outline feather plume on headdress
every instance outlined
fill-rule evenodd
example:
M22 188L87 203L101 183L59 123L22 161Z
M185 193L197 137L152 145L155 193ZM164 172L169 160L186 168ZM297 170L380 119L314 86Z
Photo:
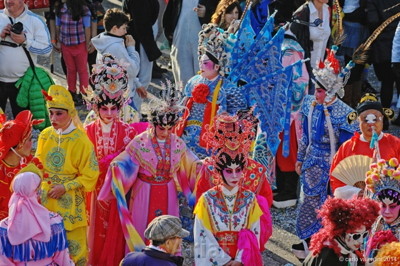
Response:
M352 59L356 64L363 64L367 61L368 57L367 52L372 44L385 28L395 20L400 17L400 12L398 12L398 13L392 16L387 19L376 29L374 31L368 38L368 39L357 48L353 54Z
M340 46L339 45L345 40L346 36L344 33L343 24L343 12L338 0L334 0L333 2L332 17L333 24L332 29L332 36L334 45Z
M337 94L341 99L344 95L344 87L350 75L350 70L355 65L353 61L350 61L342 71L340 68L340 64L335 55L339 46L333 45L331 49L327 49L327 56L324 62L320 61L316 68L312 70L315 77L315 82L320 86L326 90L326 95L325 101L328 102Z
M176 89L176 85L167 79L165 83L161 83L162 89L160 92L160 99L155 98L149 103L150 109L150 121L154 124L152 125L168 126L172 127L177 123L180 117L180 113L186 108L181 105L182 93L180 90Z

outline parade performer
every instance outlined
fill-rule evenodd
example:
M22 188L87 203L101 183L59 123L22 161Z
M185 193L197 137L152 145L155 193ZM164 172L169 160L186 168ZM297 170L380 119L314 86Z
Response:
M308 89L309 77L305 62L300 65L296 65L293 69L292 81L289 88L291 97L290 129L280 133L280 143L276 155L276 190L273 191L277 193L274 197L273 205L277 208L284 208L293 206L296 204L298 197L297 193L298 189L299 176L295 170L295 163L297 159L298 144L298 140L301 136L300 108ZM290 30L286 30L282 46L282 66L288 66L304 58L304 51L293 34ZM285 143L285 150L283 145Z
M225 94L221 88L225 69L224 67L229 56L226 52L224 46L226 35L217 33L205 26L199 34L199 50L200 74L191 78L184 89L185 102L186 108L182 121L176 126L176 134L182 138L186 144L200 159L204 159L208 155L206 151L206 144L202 138L205 132L206 125L210 124L217 112L226 109Z
M357 199L347 200L335 198L329 198L323 205L319 212L319 216L322 220L323 227L319 232L312 236L309 256L305 260L303 264L307 266L316 265L341 265L345 266L352 265L364 265L364 257L360 250L361 245L367 236L370 229L379 212L379 207L377 203L370 199Z
M97 159L92 144L85 133L79 120L72 97L68 90L61 86L57 85L53 85L45 95L46 100L52 126L47 128L40 133L36 155L44 165L44 171L50 176L42 182L42 188L41 203L49 210L59 213L63 217L68 240L70 253L76 265L87 265L87 240L86 235L88 222L85 199L86 193L95 189L96 184L99 172Z
M161 92L161 100L151 102L150 118L151 126L144 132L138 135L131 141L123 152L112 161L103 186L100 192L99 200L107 200L116 197L123 230L128 247L132 252L135 248L140 251L144 246L144 232L147 225L157 216L167 214L179 216L178 192L183 192L188 199L195 184L197 158L186 146L182 139L171 133L173 127L177 122L183 107L177 104L180 100L180 92L176 90L171 83L167 84ZM129 191L129 200L124 199Z
M243 180L244 172L248 163L248 158L246 154L251 144L252 124L244 120L240 129L234 129L238 124L232 122L232 117L226 116L218 116L219 120L230 119L227 128L209 132L218 135L206 139L217 152L213 157L212 165L219 177L218 184L201 195L194 210L195 218L194 232L195 252L195 265L228 265L263 265L260 253L272 232L272 226L267 204L263 197L258 197L252 191L245 188L245 186L254 188L255 183L249 185L244 183L249 180Z
M0 220L6 218L8 215L8 203L12 193L10 189L11 183L14 177L22 167L27 165L32 158L31 152L32 146L31 136L32 134L32 126L42 123L45 120L34 120L32 114L29 110L22 111L16 116L15 120L6 121L5 114L0 110L0 187Z
M355 132L353 137L341 145L336 154L332 163L331 170L330 185L335 197L350 198L356 195L362 196L365 186L365 172L369 170L369 166L372 162L376 162L380 159L388 160L394 157L400 160L400 139L388 133L382 132L384 120L393 118L394 114L392 109L383 108L377 97L373 94L368 94L363 96L355 111L349 115L349 122L358 119L361 134Z
M371 164L370 169L367 173L367 176L365 180L367 189L372 193L372 198L376 200L380 203L380 215L376 220L372 227L370 239L368 242L366 251L369 258L371 258L376 255L377 249L381 243L377 242L375 236L382 231L390 231L395 238L397 238L397 242L400 242L400 181L399 183L400 169L399 160L396 158L391 158L390 160L386 161L382 159L375 163Z
M199 199L204 192L217 185L223 184L223 179L219 171L216 170L215 165L218 158L214 156L222 146L232 152L235 151L246 159L246 164L243 169L243 177L240 185L258 195L263 196L268 203L269 207L272 205L272 194L271 187L265 175L266 170L264 166L250 158L249 152L250 146L248 143L243 143L243 141L249 141L251 144L251 140L254 139L255 133L252 129L252 122L239 119L238 116L231 116L227 114L220 114L214 118L213 126L209 127L204 137L206 142L208 143L208 147L214 151L212 156L204 159L198 176L198 180L196 184L196 198Z
M89 264L94 265L117 265L123 259L125 252L125 243L117 208L117 204L115 199L107 201L98 201L97 197L103 184L109 166L112 160L122 152L135 135L135 130L127 124L119 120L119 113L129 98L128 79L126 70L119 62L109 55L105 55L102 59L102 63L94 65L93 72L90 80L95 90L88 88L87 95L83 97L96 113L99 118L85 127L88 136L95 148L97 159L99 164L100 174L94 191L88 194L89 211L90 215L89 238L88 240L90 253L89 258Z
M68 244L62 218L59 214L49 211L38 202L38 192L40 192L40 186L43 176L43 172L38 168L43 166L36 161L36 164L30 164L21 170L15 177L12 184L13 193L9 203L10 209L10 213L8 217L0 222L0 259L1 265L9 266L14 265L74 265L70 258L68 250Z
M303 119L303 134L299 146L296 165L296 171L300 176L300 180L304 194L304 200L300 205L296 223L296 230L299 238L306 241L292 246L293 251L298 258L304 259L307 252L307 243L310 237L319 230L321 226L316 214L316 210L320 208L326 199L328 194L329 171L332 159L341 143L349 139L357 129L356 125L347 123L347 115L353 111L350 107L343 103L336 95L343 96L345 81L351 67L349 65L341 71L339 62L335 57L335 53L339 47L333 46L324 62L320 62L317 69L313 70L314 77L313 81L316 87L315 96L306 96L302 108L301 112Z

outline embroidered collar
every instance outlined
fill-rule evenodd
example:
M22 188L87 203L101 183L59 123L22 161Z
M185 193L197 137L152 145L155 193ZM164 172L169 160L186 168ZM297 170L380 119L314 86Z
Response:
M107 124L105 123L100 119L99 119L101 127L102 132L107 133L109 133L110 132L112 127L114 123L114 121Z
M223 194L229 196L233 196L233 195L237 194L238 190L239 190L239 186L234 187L232 190L228 190L225 186L222 185L221 187L223 188L221 190Z
M360 135L360 140L364 142L370 142L366 140L363 134ZM381 132L378 138L378 141L382 139L384 135L384 134L385 133Z
M70 133L75 129L76 129L76 127L73 122L72 119L68 127L64 130L58 129L59 130L53 129L60 135L66 135Z

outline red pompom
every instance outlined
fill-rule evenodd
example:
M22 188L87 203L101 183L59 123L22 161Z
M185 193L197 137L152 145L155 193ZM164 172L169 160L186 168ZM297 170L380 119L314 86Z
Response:
M49 95L48 94L45 90L42 89L41 91L44 96L45 100L48 101L52 101L52 97Z
M320 69L326 68L325 67L325 65L323 61L321 59L318 66Z
M207 103L207 96L209 95L210 91L208 85L201 83L197 85L193 88L192 95L194 102L203 104Z

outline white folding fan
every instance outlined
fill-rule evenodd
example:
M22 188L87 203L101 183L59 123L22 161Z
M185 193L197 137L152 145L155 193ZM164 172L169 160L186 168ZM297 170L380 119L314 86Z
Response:
M365 181L365 175L368 170L369 172L369 167L373 160L373 159L367 156L363 155L351 155L340 161L331 174L333 176L347 185L353 186L356 183L360 181Z

